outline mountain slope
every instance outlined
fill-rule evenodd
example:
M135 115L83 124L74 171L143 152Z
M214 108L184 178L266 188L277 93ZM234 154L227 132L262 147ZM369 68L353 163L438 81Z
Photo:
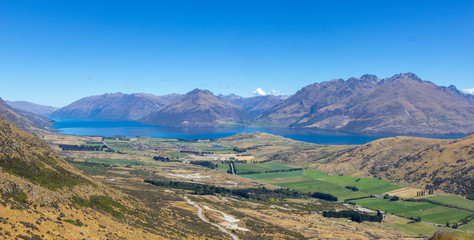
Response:
M240 107L245 110L249 111L251 113L255 116L259 116L264 112L272 108L283 101L282 99L272 95L258 96L247 98L245 98L232 94L224 96L218 96L221 98L235 105Z
M54 107L41 105L24 101L7 101L5 102L13 108L34 113L39 115L46 116L50 115L53 112L57 110L58 109Z
M75 102L52 113L51 115L55 117L69 117L74 118L97 119L122 120L137 120L142 118L168 103L167 99L177 97L175 96L169 96L162 98L154 95L141 93L133 94L114 93L112 94L105 94L83 98Z
M142 119L141 122L152 125L169 126L215 126L221 124L228 124L243 123L251 119L251 115L246 111L213 95L210 91L206 90L195 89L177 100L163 107L157 111Z
M144 232L128 224L125 220L135 218L127 215L128 211L140 211L140 203L132 202L122 194L105 186L100 183L85 176L56 155L44 141L17 128L2 118L0 118L0 236L6 239L88 239L123 238L132 239L148 237L153 239L160 237L153 234Z
M0 116L9 122L21 129L28 132L32 132L38 129L49 130L53 124L52 120L46 117L42 116L29 112L17 109L14 109L10 106L4 101L0 97Z
M264 124L295 127L305 127L356 132L416 133L423 134L468 133L474 132L474 96L459 92L454 86L446 87L440 87L428 81L423 81L411 73L396 75L390 78L379 79L372 75L365 75L360 78L351 78L346 81L338 79L327 82L317 83L305 87L289 98L257 119L257 123Z
M471 199L474 199L474 134L463 138L454 140L433 139L410 137L395 137L380 139L369 143L345 153L341 156L332 159L327 163L323 164L320 169L332 175L342 174L363 177L377 177L414 186L420 188L427 188L440 189L446 192L458 194L466 196Z

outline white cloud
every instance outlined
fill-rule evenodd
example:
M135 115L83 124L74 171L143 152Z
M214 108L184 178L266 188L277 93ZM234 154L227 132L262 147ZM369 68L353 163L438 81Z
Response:
M257 88L257 89L253 91L254 96L255 95L262 96L270 95L277 96L282 96L286 95L281 91L277 90L271 90L267 92L263 91L262 88Z
M474 94L474 88L470 88L468 89L463 89L462 91L466 93L473 94Z
M278 90L271 90L271 91L267 93L270 95L276 96L280 96L284 95L284 93Z
M266 92L261 89L263 88L257 88L254 92L253 90L253 94L256 95L264 96L268 94Z

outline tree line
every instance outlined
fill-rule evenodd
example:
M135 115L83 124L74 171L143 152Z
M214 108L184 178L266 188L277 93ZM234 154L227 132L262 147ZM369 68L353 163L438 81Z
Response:
M213 163L209 161L190 161L190 164L203 166L211 169L216 169L218 166L218 164Z
M364 221L375 222L382 222L383 218L382 212L378 211L376 215L367 214L359 212L352 210L344 210L342 211L337 211L339 212L333 211L324 211L323 214L324 217L341 218L350 218L351 220L359 223Z
M81 145L73 145L63 144L59 144L59 147L64 151L101 151L105 148L108 148L104 145L97 146Z
M275 170L257 171L254 171L240 172L239 175L250 175L254 174L271 173L285 172L298 171L303 170L303 168L293 168L289 169L285 169Z
M256 188L245 188L233 189L203 184L185 182L162 180L144 180L145 183L149 183L156 186L194 191L193 194L200 195L216 195L214 194L227 195L238 196L244 198L258 200L263 200L267 201L271 198L278 198L282 199L287 198L305 198L310 197L317 198L330 201L337 201L337 197L333 196L329 194L321 193L304 193L294 190L284 188L276 189L268 189L264 187Z

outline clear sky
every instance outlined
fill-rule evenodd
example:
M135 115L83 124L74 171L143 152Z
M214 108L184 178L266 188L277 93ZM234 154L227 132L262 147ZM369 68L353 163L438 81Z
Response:
M383 78L403 72L413 72L421 78L443 86L455 85L459 89L474 88L474 0L442 1L431 0L389 1L343 1L337 0L313 1L224 1L171 1L128 1L110 0L42 1L0 0L0 97L9 100L23 100L60 107L86 96L115 92L133 93L142 92L160 95L171 93L185 93L195 88L209 89L215 94L235 94L248 97L259 87L264 93L273 90L291 94L309 84L340 78L358 77L367 73Z

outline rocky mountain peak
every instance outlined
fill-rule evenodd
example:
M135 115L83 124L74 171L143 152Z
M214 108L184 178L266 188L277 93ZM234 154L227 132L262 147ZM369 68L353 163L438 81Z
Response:
M187 96L194 95L202 94L203 95L213 95L213 93L208 90L206 90L195 88L197 89L195 89L191 91L186 94Z
M407 73L403 73L397 74L390 78L391 80L404 79L414 80L419 82L423 82L416 74L409 72Z

